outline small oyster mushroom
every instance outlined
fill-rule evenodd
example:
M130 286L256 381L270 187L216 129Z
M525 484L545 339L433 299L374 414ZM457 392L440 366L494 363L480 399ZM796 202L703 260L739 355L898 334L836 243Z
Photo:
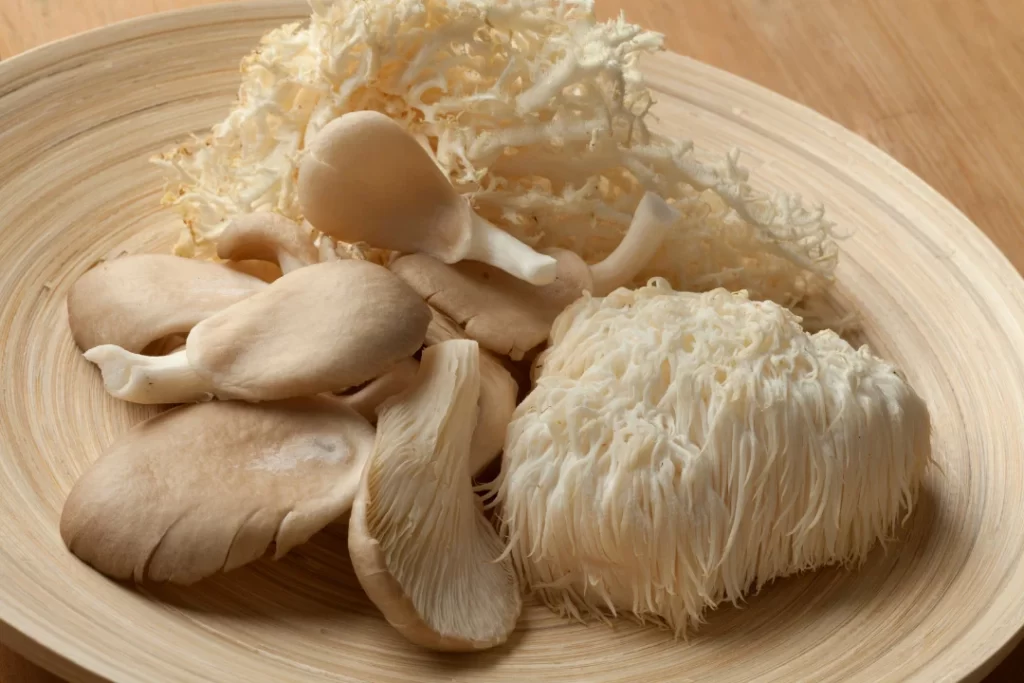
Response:
M375 438L372 426L354 412L325 396L264 403L217 402L180 406L145 421L121 436L77 481L65 503L60 520L60 535L71 552L100 572L117 579L150 580L189 584L218 572L232 570L261 557L273 541L277 559L350 509Z
M552 282L555 276L555 260L541 254L476 214L466 199L460 196L416 139L386 115L372 111L350 112L328 123L314 138L300 164L297 189L302 214L317 230L348 243L364 242L374 247L406 253L423 252L449 264L468 259L488 263L520 279L539 285Z
M423 343L430 318L430 308L408 286L383 267L365 261L341 260L301 268L281 277L263 291L202 321L189 334L184 352L153 358L132 354L115 347L97 347L86 353L86 358L99 366L108 392L119 399L140 403L175 403L214 398L262 401L340 391L383 375L398 362L413 355Z
M283 274L320 261L320 255L309 229L276 213L268 212L257 212L238 217L229 223L217 240L217 253L220 258L235 261L254 260L276 263Z
M390 268L432 305L451 318L465 330L466 335L493 352L518 360L545 341L556 316L585 292L605 294L630 281L640 272L660 246L667 231L679 218L679 214L657 195L648 192L639 204L630 227L619 246L602 262L589 266L575 253L560 248L545 251L557 260L557 273L555 281L545 286L533 286L485 264L470 262L447 265L425 254L411 254L397 258Z
M372 423L376 423L377 419L376 409L387 399L405 390L414 380L418 371L418 361L411 357L402 360L386 373L361 386L356 390L343 393L338 399L344 404Z
M83 351L105 344L113 344L138 354L151 345L173 335L185 335L200 321L266 288L267 284L257 278L237 271L226 265L161 254L136 254L105 261L85 272L70 288L67 299L69 326L76 345Z
M477 475L486 468L503 449L508 426L516 409L519 385L498 359L481 349L480 354L480 388L479 409L476 426L472 437L469 467L471 475Z
M425 340L426 346L431 346L446 341L468 338L464 330L453 321L431 305L430 309L431 315L431 319L428 325Z
M369 460L350 516L348 544L355 572L364 590L392 626L413 643L441 651L468 651L488 648L503 643L514 629L523 605L518 580L511 564L502 556L504 545L484 515L467 472L480 383L478 343L468 340L453 340L424 349L416 383L381 407L373 452Z
M499 359L480 348L480 389L477 422L473 435L469 463L470 474L479 475L503 449L507 428L516 408L520 385ZM426 339L427 346L458 339L466 339L464 332L448 318L432 308L432 318L427 330Z

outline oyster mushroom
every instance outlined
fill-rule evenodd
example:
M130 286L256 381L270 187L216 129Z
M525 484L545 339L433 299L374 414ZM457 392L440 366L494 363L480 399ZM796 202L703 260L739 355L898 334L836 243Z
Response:
M514 628L523 605L518 580L510 562L502 557L503 543L483 514L467 472L480 383L478 343L468 340L453 340L425 348L415 383L405 392L388 401L380 410L375 444L352 509L349 524L349 548L355 572L366 593L395 628L411 642L435 650L466 651L490 648L505 641Z
M202 321L188 335L185 350L162 357L146 357L111 346L96 347L84 355L99 366L108 392L119 399L140 403L179 403L213 397L254 401L272 400L344 390L385 374L398 362L413 355L423 343L430 318L430 308L408 286L383 267L366 261L342 260L303 267L281 277L260 293Z
M270 212L258 212L239 217L229 223L217 240L217 253L220 258L235 261L253 260L271 262L278 265L282 273L286 274L299 268L317 263L321 260L319 251L314 244L311 230L278 214Z
M502 451L508 425L516 407L519 391L519 384L500 360L483 349L480 349L480 391L478 406L477 424L473 434L469 468L472 475L478 475ZM431 346L447 341L466 338L465 334L448 318L432 308L432 318L427 330L426 345Z
M603 261L590 266L573 252L554 248L545 252L557 260L557 273L554 282L543 286L533 286L485 264L468 261L448 266L426 254L411 254L397 258L390 268L431 304L460 325L468 336L493 352L518 360L545 341L556 316L586 291L602 295L629 282L643 269L660 246L668 229L679 220L679 214L657 195L648 192L639 204L630 227L619 246Z
M357 390L343 393L340 397L340 401L372 423L376 423L377 417L376 412L378 407L387 399L405 390L414 380L418 371L418 361L411 357L402 360L386 373L361 386Z
M268 284L255 277L241 273L226 265L161 254L136 254L105 261L85 272L70 288L67 299L69 326L76 345L83 351L105 344L113 344L135 353L141 352L152 344L176 335L186 335L196 324L214 314L265 289Z
M554 280L556 263L477 215L458 193L416 139L386 115L372 111L356 111L333 120L318 132L300 163L297 190L302 213L317 230L348 243L364 242L374 247L406 253L428 253L446 264L467 259L488 263L520 279L540 285Z
M331 398L315 397L268 403L216 402L176 407L143 422L119 438L77 481L64 505L60 522L61 538L73 554L102 573L118 579L149 580L188 584L221 571L228 571L260 558L273 541L278 559L350 509L375 438L371 424Z

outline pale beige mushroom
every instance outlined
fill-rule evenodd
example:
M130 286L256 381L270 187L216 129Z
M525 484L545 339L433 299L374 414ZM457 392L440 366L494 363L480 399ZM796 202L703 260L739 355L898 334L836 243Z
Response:
M366 261L342 260L303 267L279 278L263 291L202 321L189 334L184 351L157 358L143 357L109 345L87 351L86 358L100 367L108 393L120 399L142 403L175 403L214 398L262 401L340 391L380 376L421 348L431 314L423 300L387 269Z
M466 335L493 352L519 360L546 340L552 323L559 313L586 291L602 295L628 282L638 274L657 250L667 232L679 219L679 214L658 196L648 192L640 203L630 227L619 246L602 262L589 266L576 254L567 250L551 249L546 252L558 260L556 281L544 286L533 286L485 264L468 261L449 266L425 254L412 254L399 257L390 268L433 306L451 318L466 331Z
M274 262L258 260L246 260L242 261L225 261L223 264L236 271L259 279L268 284L273 282L280 278L282 274L280 267Z
M373 426L352 411L329 398L317 397L266 403L216 402L176 407L142 423L121 436L77 481L64 505L60 523L61 538L75 555L102 573L118 579L150 580L189 584L221 571L228 571L260 558L272 542L278 559L350 509L374 441Z
M414 380L418 371L418 361L411 357L402 360L387 372L352 391L345 392L339 397L340 401L372 423L376 423L377 419L376 409L389 398L405 390Z
M283 274L321 261L320 255L308 226L299 224L273 212L258 212L241 216L230 222L217 239L217 253L220 258L235 261L254 260L276 263Z
M477 424L473 434L470 459L470 474L479 475L503 449L507 428L516 407L519 391L519 384L499 359L481 348L480 353L480 394L478 404ZM432 318L427 330L426 345L431 346L448 341L467 338L464 332L449 319L431 307Z
M471 444L471 451L469 468L472 475L477 475L501 453L504 446L507 429L516 408L519 389L519 385L498 359L481 348L480 353L480 392L478 417Z
M484 515L467 473L480 384L478 343L468 340L453 340L425 348L415 384L380 408L375 445L354 503L349 524L349 548L355 572L364 590L391 624L411 642L436 650L463 651L484 649L503 643L514 629L523 604L515 569L502 556L504 545Z
M526 281L539 285L553 282L556 263L477 215L464 197L460 196L416 139L386 115L372 111L356 111L333 120L316 134L300 164L297 191L303 215L317 230L348 243L366 243L373 247L406 253L425 252L445 263L472 260L488 263Z
M187 334L196 324L214 314L265 289L268 285L257 278L241 273L226 265L161 254L139 254L125 256L102 262L84 273L70 288L67 299L68 319L74 341L82 351L104 344L113 344L137 353L168 337Z
M431 346L446 341L468 338L464 330L453 321L431 305L430 309L431 315L431 319L428 325L425 340L426 345Z

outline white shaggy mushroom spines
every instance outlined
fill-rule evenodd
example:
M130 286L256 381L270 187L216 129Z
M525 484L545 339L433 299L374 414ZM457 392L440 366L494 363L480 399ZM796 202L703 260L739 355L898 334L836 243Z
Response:
M537 360L535 388L515 412L508 429L501 475L494 487L511 556L523 581L554 611L577 618L623 614L665 625L682 635L702 621L704 610L726 600L734 602L772 579L829 564L857 565L878 541L890 538L914 505L930 455L930 422L926 405L891 364L850 345L829 330L811 335L801 329L799 318L781 306L720 289L700 294L673 291L666 281L657 279L635 291L620 289L603 298L584 297L566 309L553 325L549 347Z

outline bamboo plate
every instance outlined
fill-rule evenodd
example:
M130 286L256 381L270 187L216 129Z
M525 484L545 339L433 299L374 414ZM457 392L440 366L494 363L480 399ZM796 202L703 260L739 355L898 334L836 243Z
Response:
M121 250L166 249L177 230L174 217L159 210L160 180L148 156L222 118L238 87L238 62L265 29L306 15L304 4L264 3L206 8L121 24L42 48L0 65L0 346L3 408L0 415L0 618L9 644L69 679L176 681L517 681L778 681L977 681L1009 650L1024 622L1024 468L1020 462L1024 433L1024 282L992 244L953 207L887 156L834 123L750 83L678 56L665 55L647 62L663 127L714 150L739 145L764 186L786 186L827 202L833 218L856 234L843 244L838 296L859 310L875 350L900 362L934 411L936 456L945 471L933 474L903 542L875 555L859 573L827 570L778 582L740 608L721 608L690 642L673 642L665 633L624 623L586 627L563 623L540 607L530 606L509 646L474 656L437 656L408 646L362 595L348 563L344 535L330 530L279 563L265 561L190 588L125 586L109 581L67 553L57 532L61 505L74 480L114 437L149 413L106 398L96 372L76 353L66 325L64 299L69 284L98 258Z

